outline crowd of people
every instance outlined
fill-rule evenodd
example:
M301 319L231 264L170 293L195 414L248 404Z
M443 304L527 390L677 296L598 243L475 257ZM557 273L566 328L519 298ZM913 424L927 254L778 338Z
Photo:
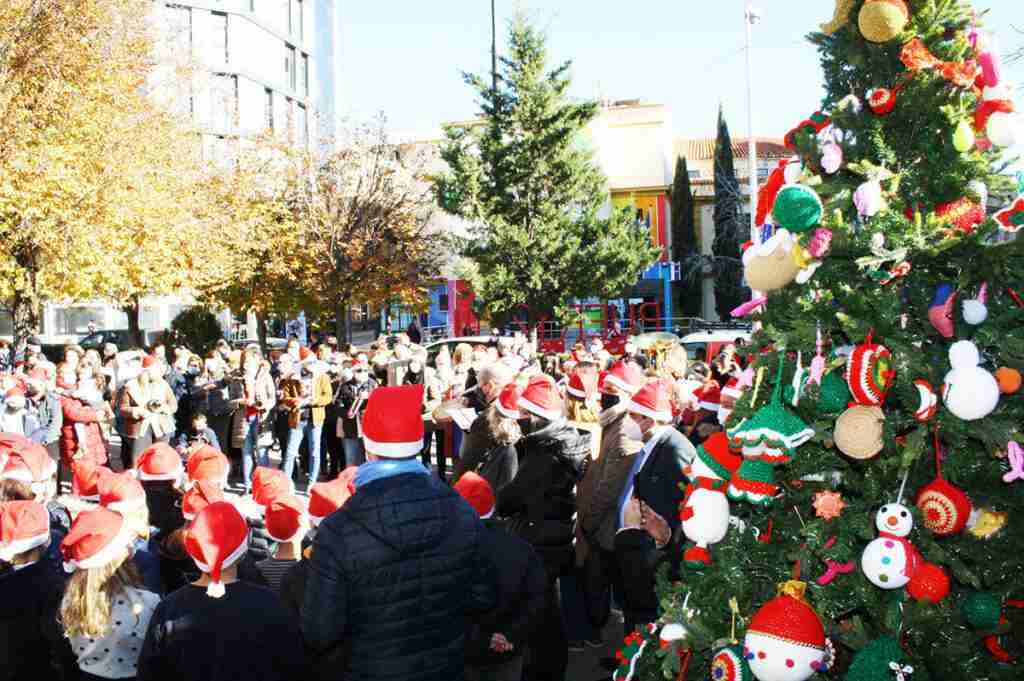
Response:
M505 336L432 354L403 334L359 348L340 345L331 337L305 348L292 338L284 351L266 357L256 345L233 350L224 340L202 357L185 348L87 351L70 344L58 365L46 360L36 339L29 339L0 374L0 577L1 679L355 679L565 679L569 652L599 645L613 610L621 610L625 633L658 618L654 575L664 562L678 575L683 546L680 509L694 460L706 457L729 412L744 361L732 345L711 363L689 361L681 346L648 355L627 342L624 356L611 357L598 338L563 355L539 355L524 336Z

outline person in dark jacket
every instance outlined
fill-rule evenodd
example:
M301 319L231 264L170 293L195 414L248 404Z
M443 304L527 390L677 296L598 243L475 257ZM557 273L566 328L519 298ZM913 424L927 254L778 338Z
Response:
M518 470L518 455L515 446L522 434L518 422L523 417L518 408L518 399L521 391L515 383L508 383L492 406L485 410L473 425L475 429L478 422L483 421L487 429L484 437L493 444L489 450L483 451L474 446L467 456L459 460L456 466L453 482L457 482L466 472L475 472L485 479L495 493L499 492L514 479Z
M573 539L574 531L573 519L576 509L575 487L584 474L589 457L589 439L570 427L562 416L563 405L556 386L548 376L532 378L518 401L519 408L530 415L525 434L515 445L520 458L516 477L498 493L497 509L500 516L508 519L513 530L532 545L542 559L546 568L547 588L544 613L532 631L529 644L531 658L526 679L564 679L568 659L567 643L556 580L572 567L574 559Z
M368 397L378 386L377 380L370 376L368 364L358 363L352 367L352 377L341 384L338 393L337 403L343 431L342 444L345 458L344 466L358 466L365 462L365 451L358 430L358 420L362 417Z
M464 646L469 617L493 610L497 598L494 577L482 538L484 528L472 508L417 460L424 434L421 412L423 386L380 387L370 395L362 425L368 460L356 473L354 496L320 524L313 545L302 615L302 629L307 647L320 657L334 653L342 658L333 678L366 681L461 681L464 677Z
M207 425L207 416L201 412L194 412L188 428L178 431L169 443L185 458L194 448L204 445L209 445L221 451L220 441L214 430Z
M493 517L495 506L494 494L486 479L469 471L453 487L477 511L485 525L483 539L490 555L500 557L495 562L498 592L498 605L495 610L476 619L466 642L466 674L468 681L521 681L523 660L528 634L544 609L546 597L546 580L543 563L529 544L502 528Z
M75 667L75 657L59 626L57 616L65 584L63 575L53 570L44 558L50 539L49 515L43 504L32 501L9 501L0 504L0 562L4 566L0 576L0 681L11 681L37 678L64 679L64 671Z
M37 427L35 432L25 434L31 440L46 447L54 460L59 460L59 442L63 420L63 410L58 396L50 392L45 378L30 377L27 383L27 396L30 410L35 416Z
M685 494L681 484L685 479L684 471L697 455L693 445L671 425L671 386L662 379L644 385L626 404L626 409L642 436L644 446L636 455L624 488L619 498L617 533L629 526L626 520L627 508L633 500L652 510L667 521L672 532L680 527L679 508ZM626 633L657 618L658 601L654 592L654 567L657 563L657 552L665 547L656 545L652 538L638 535L644 555L638 555L637 546L631 546L629 553L624 553L618 535L615 544L616 559L621 575L623 589L622 598L624 624Z
M187 550L202 574L199 579L178 589L159 604L152 616L138 662L138 681L288 681L307 678L306 658L297 626L274 593L267 588L238 580L237 562L244 553L248 530L244 519L230 502L216 501L199 511L191 527Z

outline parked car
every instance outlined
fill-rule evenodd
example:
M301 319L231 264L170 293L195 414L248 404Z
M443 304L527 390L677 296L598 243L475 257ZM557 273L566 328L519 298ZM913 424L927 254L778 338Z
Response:
M287 339L275 337L266 337L268 352L275 351L284 351L287 347ZM260 340L256 339L237 339L231 342L233 349L243 349L251 344L258 344Z
M715 358L725 346L741 341L743 343L749 343L751 336L750 330L746 328L726 328L716 330L700 331L688 334L682 338L681 343L687 352L688 358L692 361L700 360L709 362Z
M481 345L489 345L495 342L495 337L486 335L479 336L467 336L463 337L449 338L425 344L428 355L428 365L434 366L435 360L437 356L443 348L447 348L449 353L452 354L457 346L462 343L467 343L472 346Z

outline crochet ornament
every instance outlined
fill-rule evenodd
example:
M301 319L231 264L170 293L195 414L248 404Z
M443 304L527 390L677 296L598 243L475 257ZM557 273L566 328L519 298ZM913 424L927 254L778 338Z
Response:
M880 588L888 590L901 588L909 582L922 562L920 555L911 542L906 539L913 527L913 518L909 509L900 503L890 503L882 507L876 514L875 525L879 532L879 537L871 541L862 553L860 563L862 572L871 583Z
M795 184L785 186L781 189L776 197L772 213L776 223L783 228L793 233L802 233L810 230L819 223L823 214L823 205L816 192L806 185Z
M953 133L952 142L953 146L958 152L963 153L967 152L974 148L976 141L976 137L972 126L967 120L961 120L958 124Z
M820 26L821 32L827 35L831 35L835 33L845 26L849 24L852 10L856 3L856 0L836 0L834 12L832 20Z
M854 194L853 199L854 203L861 218L871 218L880 212L885 209L886 204L880 182L877 180L870 180L860 185Z
M998 405L1000 390L995 377L989 372L979 367L980 357L976 346L969 341L958 341L949 349L949 358L952 369L945 376L943 388L943 400L947 409L961 420L974 421L983 418L992 412Z
M1012 368L1004 367L1000 367L994 374L1001 393L1005 395L1015 394L1020 390L1022 383L1022 377L1020 371Z
M962 305L962 312L964 320L970 325L975 326L979 325L985 322L988 316L987 304L987 284L982 284L977 298L965 300Z
M680 513L684 535L696 545L684 551L683 561L687 567L699 569L711 564L710 545L720 542L726 535L729 527L730 511L726 492L728 481L741 465L742 459L729 451L729 443L726 434L720 432L712 435L698 448L693 462L684 469L684 474L690 482L685 485L685 496Z
M891 41L900 35L907 26L910 16L909 10L904 0L867 0L862 7L858 17L858 27L866 40L876 43L883 43Z
M846 380L852 396L857 404L867 406L881 406L893 384L895 373L891 352L884 346L874 342L872 331L863 343L857 346L851 354L846 367Z
M954 327L953 314L956 296L956 292L953 286L949 284L942 284L937 287L935 295L928 311L929 322L943 338L952 338L955 331Z
M834 142L829 142L822 147L821 167L829 175L835 174L842 166L844 158L843 150L841 146Z
M805 599L806 582L790 581L779 587L780 595L764 604L753 616L744 639L744 653L754 677L760 681L805 681L817 672L827 671L826 654L826 642L823 625L817 615Z
M855 405L846 410L837 420L833 435L833 439L838 449L846 455L856 460L868 460L878 455L884 447L883 437L885 417L884 413L879 407L859 405Z
M972 510L972 505L966 493L943 478L941 467L942 450L938 432L934 436L934 449L936 476L934 480L920 489L915 503L922 515L925 527L938 536L949 536L959 533L967 526Z
M997 212L993 217L999 224L1002 231L1011 233L1015 233L1024 227L1024 196L1018 196L1013 203L1009 206Z
M868 105L873 113L880 116L884 116L890 113L894 110L896 103L897 95L895 90L887 88L875 88L868 93Z
M871 641L855 655L846 673L845 681L898 681L894 676L894 671L891 665L895 665L902 670L905 666L906 655L895 638L886 636Z
M831 124L831 119L825 113L818 111L813 114L787 133L784 137L784 144L788 149L796 150L796 136L801 133L805 133L811 135L816 135Z
M937 205L934 213L940 222L947 225L954 231L965 234L971 234L977 226L984 222L987 217L984 207L968 198L963 197L958 200Z
M923 423L929 421L935 416L938 406L938 396L932 385L926 379L916 379L913 383L917 390L919 401L914 413L915 420Z
M842 373L837 371L833 371L824 375L821 382L818 405L818 411L824 415L831 415L838 414L846 408L851 398L850 390Z
M624 647L615 653L619 666L612 676L613 681L632 681L637 671L637 666L642 658L645 650L654 639L653 634L656 627L652 624L648 624L644 633L634 631L624 638Z
M795 280L802 267L796 251L801 247L786 229L780 229L763 243L749 247L743 254L744 275L749 286L756 291L767 292L780 289Z
M711 681L752 681L753 677L748 663L740 646L734 645L719 649L714 655L711 661L710 670Z
M1002 604L998 596L985 592L976 592L966 598L960 608L962 614L969 625L975 629L984 630L994 629L998 624L1001 616Z
M742 421L727 432L732 450L742 452L744 460L730 482L727 493L731 500L745 500L756 504L769 505L778 488L774 481L773 466L790 461L798 447L806 442L814 435L814 431L796 415L786 409L782 402L782 376L784 361L781 357L771 400L751 417Z
M949 594L951 581L947 573L938 565L931 563L923 563L914 574L907 586L907 593L916 600L937 604Z

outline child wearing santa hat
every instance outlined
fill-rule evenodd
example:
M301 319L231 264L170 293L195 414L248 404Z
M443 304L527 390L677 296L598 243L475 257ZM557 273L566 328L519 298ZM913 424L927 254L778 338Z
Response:
M4 567L0 575L0 674L9 679L48 678L63 678L62 670L72 668L75 663L70 647L62 635L57 622L57 613L64 586L64 576L56 572L44 557L51 540L49 515L43 504L30 500L0 502L0 562Z
M137 662L149 621L160 599L158 595L144 588L141 577L132 560L132 545L136 535L130 523L120 512L102 507L80 513L76 518L69 533L60 544L66 569L72 572L61 603L60 619L65 637L69 640L83 678L134 678L137 672Z
M289 494L276 497L266 508L264 522L267 534L277 545L271 556L255 564L267 581L268 586L276 593L280 595L282 580L286 572L297 563L301 556L301 545L309 526L306 511L300 499L294 495Z
M296 623L271 590L238 579L237 565L246 552L249 532L246 522L234 505L225 501L217 501L200 510L183 536L186 550L201 572L199 579L177 590L158 605L150 623L138 664L138 679L175 679L181 681L279 681L307 678L305 653ZM178 626L187 621L190 626Z

